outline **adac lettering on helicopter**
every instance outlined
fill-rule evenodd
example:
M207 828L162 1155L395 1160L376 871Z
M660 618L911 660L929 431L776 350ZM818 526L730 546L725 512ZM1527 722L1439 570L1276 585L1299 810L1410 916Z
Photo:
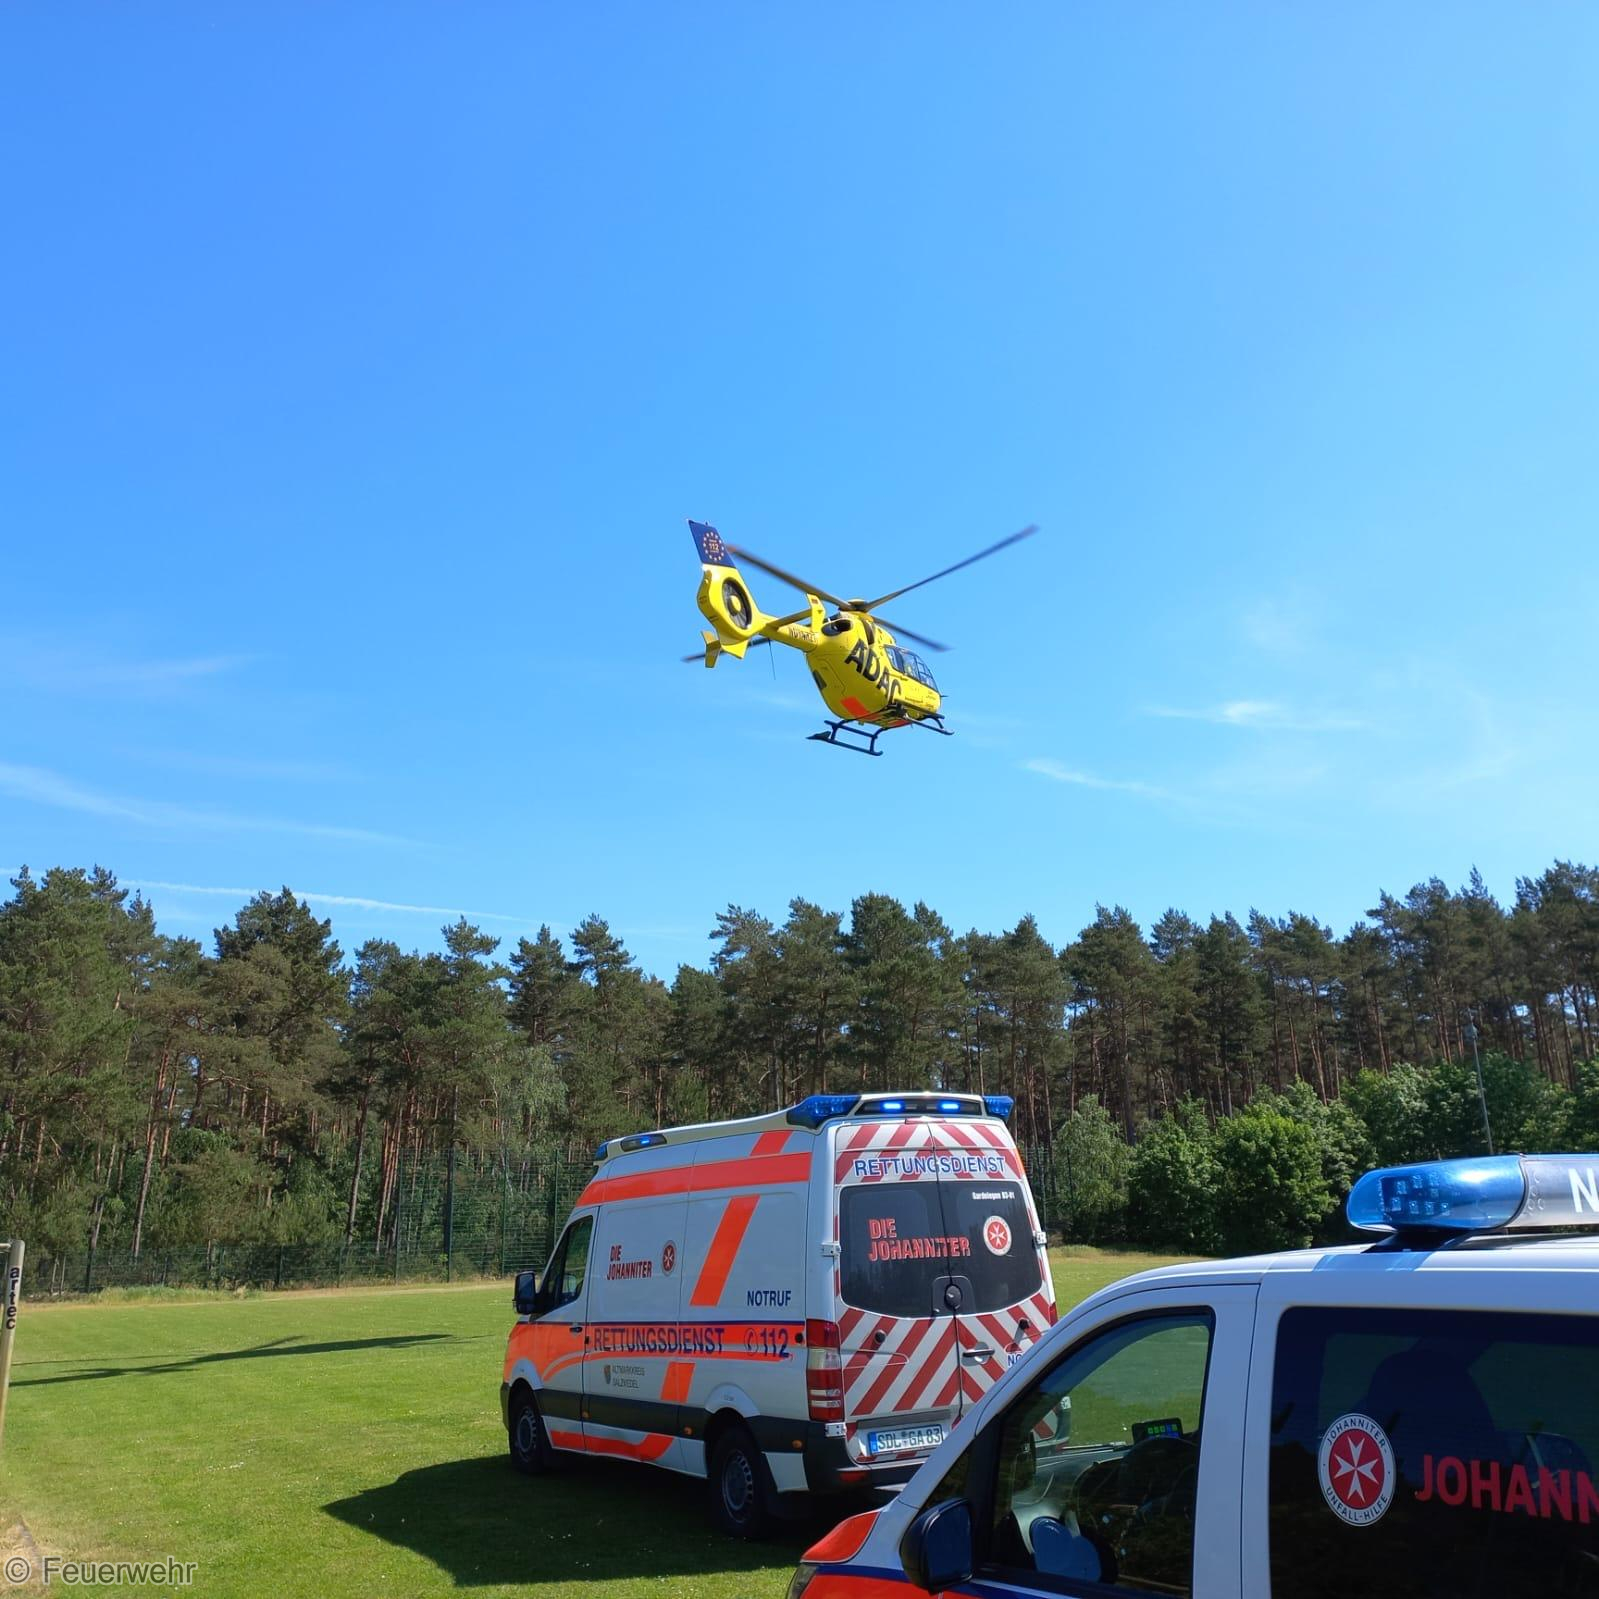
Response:
M853 666L866 681L875 684L882 680L888 696L888 704L891 708L901 697L899 682L874 649L869 648L863 640L857 640L846 657L846 663Z

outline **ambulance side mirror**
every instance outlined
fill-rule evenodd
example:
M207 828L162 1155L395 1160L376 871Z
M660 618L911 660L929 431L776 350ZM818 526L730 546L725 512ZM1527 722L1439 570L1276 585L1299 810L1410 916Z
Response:
M969 1501L963 1499L943 1502L926 1510L914 1520L901 1541L900 1553L903 1570L912 1584L930 1594L936 1595L969 1580L975 1564L972 1509Z
M516 1274L513 1296L513 1304L516 1315L534 1315L537 1289L537 1273L531 1270L525 1270Z

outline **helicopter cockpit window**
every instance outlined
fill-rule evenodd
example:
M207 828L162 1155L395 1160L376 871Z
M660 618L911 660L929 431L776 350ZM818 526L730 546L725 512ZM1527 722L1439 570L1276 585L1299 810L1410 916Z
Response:
M894 645L886 650L889 664L892 669L915 680L936 691L937 686L932 674L923 661L914 653Z

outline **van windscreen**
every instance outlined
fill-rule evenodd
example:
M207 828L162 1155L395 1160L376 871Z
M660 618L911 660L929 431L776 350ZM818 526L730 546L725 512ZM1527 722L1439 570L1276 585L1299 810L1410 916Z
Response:
M934 1280L950 1274L968 1279L975 1299L966 1310L991 1312L1017 1303L1039 1290L1041 1278L1023 1191L1015 1181L986 1179L973 1181L917 1181L848 1185L840 1195L841 1287L843 1300L851 1306L885 1315L922 1317L934 1313Z

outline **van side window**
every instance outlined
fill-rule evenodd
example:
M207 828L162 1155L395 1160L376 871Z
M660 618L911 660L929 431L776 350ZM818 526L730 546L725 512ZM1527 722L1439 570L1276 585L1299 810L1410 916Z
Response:
M1214 1322L1208 1311L1191 1311L1134 1318L1104 1330L1073 1349L990 1424L998 1429L991 1514L988 1518L988 1555L979 1575L993 1580L1023 1582L1029 1591L1080 1595L1084 1584L1171 1595L1191 1593L1202 1407ZM981 1503L987 1497L971 1482L967 1496Z
M539 1293L539 1309L541 1313L575 1302L582 1294L594 1223L592 1214L578 1219L569 1226L547 1268Z
M1527 1313L1299 1307L1284 1313L1278 1328L1273 1392L1268 1525L1272 1592L1280 1599L1324 1599L1356 1593L1405 1595L1405 1599L1479 1599L1507 1593L1599 1595L1599 1347L1591 1318Z

